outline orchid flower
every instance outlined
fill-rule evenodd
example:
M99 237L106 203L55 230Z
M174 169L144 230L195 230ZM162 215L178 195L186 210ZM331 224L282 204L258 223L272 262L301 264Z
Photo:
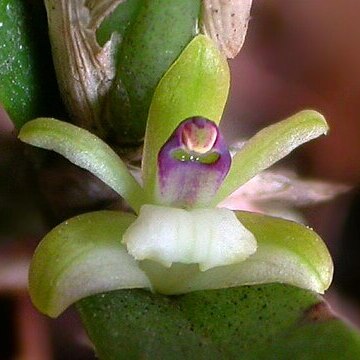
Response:
M259 214L216 207L249 180L285 156L299 145L326 133L329 127L323 117L315 111L305 111L260 131L232 158L218 127L227 98L229 86L229 71L226 60L209 38L199 35L194 38L162 78L155 91L149 113L144 146L141 184L136 180L116 153L101 140L87 131L70 124L53 119L40 118L27 123L20 132L20 139L29 144L58 152L77 165L93 173L126 200L134 212L100 211L77 216L57 226L41 241L32 260L29 279L29 288L33 303L43 313L55 318L72 304L89 295L118 289L141 288L169 295L199 290L224 288L243 285L276 282L286 283L322 293L330 286L333 269L332 260L324 243L311 229L296 223Z

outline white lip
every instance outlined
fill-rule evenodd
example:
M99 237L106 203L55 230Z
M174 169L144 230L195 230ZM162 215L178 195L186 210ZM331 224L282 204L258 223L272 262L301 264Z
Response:
M128 229L123 236L123 242L127 247L128 252L137 260L153 260L169 268L173 263L198 264L201 271L205 271L214 267L238 263L243 261L255 252L257 248L257 243L253 234L242 225L233 212L227 209L195 209L189 210L151 205L143 205L138 218Z

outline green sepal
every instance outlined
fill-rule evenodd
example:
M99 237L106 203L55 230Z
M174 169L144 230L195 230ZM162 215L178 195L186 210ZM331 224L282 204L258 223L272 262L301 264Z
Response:
M62 155L78 166L91 172L114 190L125 199L132 208L137 212L143 203L145 196L142 188L128 170L126 166L119 157L107 144L97 137L86 130L65 122L50 118L39 118L27 123L20 131L19 137L22 141L35 146L54 151Z
M195 116L201 116L212 120L218 124L221 118L227 98L229 87L229 68L226 60L212 41L205 36L199 35L188 45L177 60L166 73L157 87L150 107L144 147L143 168L143 178L146 191L153 195L156 182L157 158L160 149L183 119Z
M220 202L257 174L266 169L287 155L300 145L327 133L329 129L325 119L320 113L310 110L306 110L298 113L287 119L267 127L260 131L246 142L243 148L234 156L231 168L228 174L218 192L213 199L212 204L214 206Z
M59 225L46 235L37 248L31 263L29 275L29 290L32 301L39 311L52 317L56 317L60 314L69 306L80 299L92 294L124 288L151 288L147 278L138 267L136 262L121 244L122 235L135 218L134 215L117 211L100 211L75 217Z

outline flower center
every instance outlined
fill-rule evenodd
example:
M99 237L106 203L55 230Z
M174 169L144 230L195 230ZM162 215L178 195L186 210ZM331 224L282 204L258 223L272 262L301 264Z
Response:
M198 117L194 117L191 121L184 124L181 135L182 141L188 151L203 154L204 154L212 149L215 143L218 136L218 130L215 124L206 120L206 119Z
M158 156L158 203L168 205L187 208L197 206L206 206L214 195L218 189L229 170L231 162L231 157L225 142L216 124L210 120L196 116L184 120L173 133L161 149Z

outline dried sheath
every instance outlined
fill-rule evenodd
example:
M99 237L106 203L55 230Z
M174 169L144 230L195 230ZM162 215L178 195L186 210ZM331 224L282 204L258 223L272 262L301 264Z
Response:
M100 120L102 101L110 86L115 74L112 52L117 39L113 36L101 49L96 40L96 29L104 18L118 5L125 0L103 0L99 1L87 0L45 0L49 26L49 31L55 68L60 89L65 103L69 112L76 123L81 126L95 131L101 135Z
M215 41L219 48L227 58L234 58L240 50L244 42L250 16L250 11L252 0L203 0L201 27L201 31Z

